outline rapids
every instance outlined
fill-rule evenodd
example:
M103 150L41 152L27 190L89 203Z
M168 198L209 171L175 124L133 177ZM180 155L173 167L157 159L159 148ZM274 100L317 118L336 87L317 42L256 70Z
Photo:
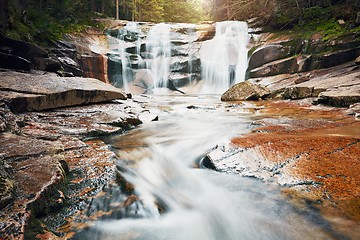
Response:
M135 186L135 193L140 199L127 207L127 213L97 221L74 239L168 239L181 240L202 239L206 240L265 239L337 239L325 221L314 210L298 208L289 204L281 194L280 188L266 184L258 180L246 178L196 167L204 155L217 144L228 141L234 136L238 136L251 130L252 126L251 118L254 114L249 111L250 104L236 105L219 102L219 96L172 96L168 95L158 96L135 96L135 100L140 103L158 117L158 121L149 121L125 135L113 136L106 140L111 145L119 160L118 168L122 175ZM108 201L114 203L124 200L120 191L114 191ZM97 202L103 209L107 208L104 202ZM116 210L118 205L113 204L112 210Z

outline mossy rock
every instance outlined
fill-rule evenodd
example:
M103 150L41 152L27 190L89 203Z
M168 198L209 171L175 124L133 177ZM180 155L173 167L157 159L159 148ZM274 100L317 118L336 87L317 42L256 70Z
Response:
M0 210L14 199L15 188L15 184L14 180L10 179L10 178L8 174L4 168L3 163L0 163Z

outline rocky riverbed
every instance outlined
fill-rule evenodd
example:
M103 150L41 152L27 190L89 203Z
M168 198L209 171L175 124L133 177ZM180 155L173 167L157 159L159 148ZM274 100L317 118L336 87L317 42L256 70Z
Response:
M138 116L144 109L119 90L111 86L94 79L78 78L62 78L51 75L26 74L13 72L1 72L1 94L0 122L1 129L0 142L1 210L0 216L1 220L0 229L2 239L20 239L33 237L37 234L42 232L40 223L36 221L37 217L49 215L66 206L68 215L73 215L85 208L89 196L93 196L106 184L115 179L115 156L101 140L90 140L105 135L123 132L141 123ZM46 111L29 112L27 111L46 110ZM45 235L43 239L48 239L49 235ZM25 113L13 113L25 111Z
M44 239L73 236L73 230L86 227L84 223L110 213L96 211L93 208L102 196L112 192L110 184L120 180L116 174L116 162L118 158L110 148L100 139L105 136L122 133L145 121L157 120L153 110L154 104L152 98L136 97L122 100L109 98L106 102L80 106L70 106L33 112L13 113L10 109L15 99L3 97L4 102L1 106L1 191L1 226L2 238L7 239L37 238ZM217 171L236 174L246 177L255 177L268 183L282 186L284 195L293 200L295 205L309 204L321 211L337 232L355 239L359 237L356 232L349 232L349 226L358 227L359 219L359 170L360 137L357 104L349 109L312 105L313 99L302 100L278 100L253 102L244 106L251 112L253 129L250 133L233 138L229 143L216 146L207 156ZM120 205L125 208L138 200L134 195L120 200ZM215 111L217 106L205 107L189 105L187 109ZM243 106L244 102L231 102L225 107L230 111L236 111L236 105ZM48 97L56 93L48 90L35 93ZM34 93L28 91L20 98L24 101ZM120 92L109 85L108 91ZM12 73L16 76L27 77L23 74ZM99 90L95 95L105 93ZM91 79L81 79L93 83ZM52 84L47 84L47 88L51 88ZM126 94L121 94L122 98L126 98ZM59 221L59 214L64 217ZM10 76L8 72L2 76ZM84 91L78 87L76 91Z

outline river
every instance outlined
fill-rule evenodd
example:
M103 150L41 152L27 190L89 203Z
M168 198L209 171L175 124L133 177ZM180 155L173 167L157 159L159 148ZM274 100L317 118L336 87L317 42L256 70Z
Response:
M168 239L181 240L202 239L206 240L219 239L227 240L238 239L338 239L337 234L332 231L328 223L313 209L293 206L281 193L281 188L253 178L245 178L230 174L217 172L199 167L199 163L209 150L218 144L228 142L231 138L250 131L254 114L251 103L235 104L222 103L217 95L200 95L196 96L174 95L135 96L135 101L151 112L145 111L143 117L149 120L156 117L155 121L148 121L124 135L112 136L106 140L118 157L118 167L120 174L133 184L138 200L123 209L119 203L127 197L119 191L113 191L107 202L111 204L105 207L121 213L95 221L89 228L76 235L75 239Z

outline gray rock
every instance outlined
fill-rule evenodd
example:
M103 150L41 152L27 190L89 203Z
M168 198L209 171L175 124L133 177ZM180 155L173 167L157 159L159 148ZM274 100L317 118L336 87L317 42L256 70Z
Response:
M360 102L360 88L359 84L354 86L348 87L342 87L335 89L331 89L327 91L320 93L319 96L318 103L335 106L340 107L348 107L353 104L356 103Z
M283 93L282 94L282 99L301 99L306 98L313 97L314 88L312 87L289 87L285 88Z
M1 72L0 77L2 80L0 83L0 99L6 102L12 111L20 112L29 111L36 111L48 109L92 103L108 101L115 99L127 99L126 95L120 90L108 84L103 83L95 79L74 77L75 78L63 78L51 74L41 75L28 74L13 72Z
M310 70L316 69L327 68L342 64L350 61L354 61L360 54L360 47L357 47L353 48L344 50L340 50L333 52L320 54L313 56L310 66Z
M250 56L248 69L251 70L270 62L279 60L287 57L290 56L291 52L291 47L287 46L283 46L279 44L272 44L270 45L266 45L259 48L254 51L251 56Z
M50 58L46 58L40 57L42 58L36 57L35 56L34 61L35 65L38 70L53 72L56 72L60 70L61 66L60 62L58 60Z
M268 76L272 76L281 74L297 72L294 70L298 69L298 65L295 57L290 57L288 58L282 59L277 61L271 62L254 69L250 70L249 75L250 78L255 78Z
M221 96L221 100L224 101L235 101L252 100L265 99L271 92L270 90L263 86L246 81L244 82L238 83L236 84L228 90Z
M360 103L357 103L350 105L348 110L346 111L348 115L352 115L356 117L354 118L360 118Z

